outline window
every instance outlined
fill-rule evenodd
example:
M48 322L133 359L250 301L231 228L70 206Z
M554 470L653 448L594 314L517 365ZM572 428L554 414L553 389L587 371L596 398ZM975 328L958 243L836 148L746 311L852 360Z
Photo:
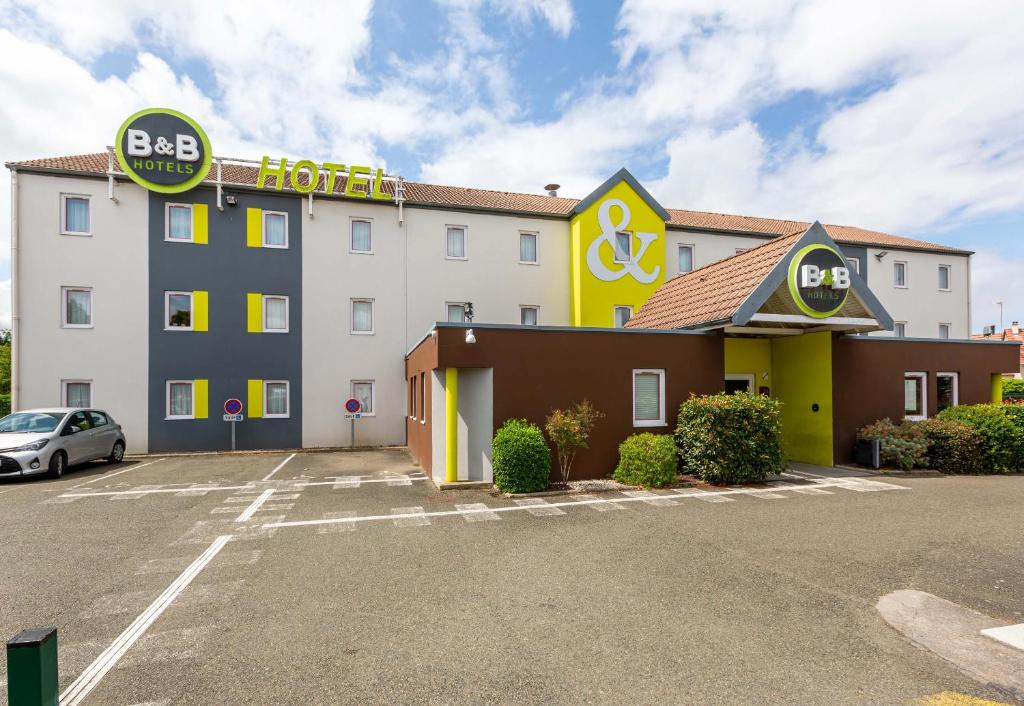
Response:
M90 198L86 196L61 194L61 234L70 235L91 235Z
M263 296L263 310L264 332L278 332L287 333L289 329L289 300L288 296L268 295Z
M351 302L351 334L369 335L374 333L374 300L370 299L353 299Z
M193 217L191 205L175 204L167 204L165 214L165 241L193 242Z
M447 226L446 251L446 257L449 259L466 259L466 228L461 226Z
M88 407L92 406L91 392L91 381L81 380L64 380L62 383L62 404L66 407Z
M62 292L62 327L67 328L92 328L92 288L83 288L63 287Z
M418 377L414 376L408 380L409 400L409 416L413 419L417 419L417 391Z
M264 388L264 412L263 416L266 418L289 418L289 385L288 381L279 381L265 380L263 384Z
M193 398L193 381L167 381L167 419L194 419Z
M86 412L76 412L69 417L62 431L61 435L65 435L88 430L92 428L92 423ZM77 427L77 430L72 430L72 427Z
M726 394L746 393L750 393L754 391L754 374L725 374L724 390Z
M538 260L537 247L537 233L520 233L520 247L519 262L522 264L537 264Z
M528 326L537 326L539 317L539 307L535 306L520 306L521 320L521 325Z
M104 426L108 424L108 419L105 414L95 411L89 411L87 414L93 428Z
M371 220L353 219L351 222L351 229L350 252L372 254L372 231Z
M854 272L860 273L860 259L856 257L851 257L847 259L849 269Z
M679 273L686 273L693 270L693 245L678 245L678 269Z
M906 373L904 381L905 401L905 418L913 420L921 420L927 417L926 396L927 373Z
M937 412L941 412L942 410L959 404L958 395L958 373L938 373L936 376L937 394Z
M451 302L446 304L446 321L453 323L462 323L466 322L466 317L465 304Z
M614 263L629 263L631 260L631 254L632 238L631 233L623 231L615 233Z
M944 339L950 339L951 324L947 323L940 323L938 327L939 331L939 338Z
M614 328L624 328L626 324L630 319L632 315L632 307L628 306L614 306Z
M193 297L192 292L165 292L165 330L192 330L192 313Z
M894 286L898 288L907 288L907 263L898 261L894 263Z
M633 423L634 427L662 426L666 424L665 416L664 391L664 370L633 370Z
M894 322L894 328L893 335L896 337L906 337L906 322Z
M950 291L951 287L951 267L947 265L938 265L938 289L942 291Z
M352 397L359 401L361 406L360 414L364 416L375 416L375 386L373 381L365 381L352 381Z
M282 212L263 211L263 247L288 249L287 214Z
M426 423L427 417L426 383L426 378L425 373L421 373L419 377L420 385L420 399L421 403L420 407L421 413L421 423Z

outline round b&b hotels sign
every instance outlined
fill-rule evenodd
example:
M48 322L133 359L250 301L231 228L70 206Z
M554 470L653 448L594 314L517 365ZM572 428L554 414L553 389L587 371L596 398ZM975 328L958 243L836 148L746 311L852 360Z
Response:
M135 182L147 189L163 193L179 193L197 186L208 173L212 157L209 139L198 123L182 113L170 109L152 108L135 113L122 124L118 131L115 143L116 155L122 170Z
M830 246L822 244L811 244L798 251L791 262L789 270L789 289L796 306L805 314L815 318L826 318L837 314L846 302L850 286L850 274L847 261L840 253Z

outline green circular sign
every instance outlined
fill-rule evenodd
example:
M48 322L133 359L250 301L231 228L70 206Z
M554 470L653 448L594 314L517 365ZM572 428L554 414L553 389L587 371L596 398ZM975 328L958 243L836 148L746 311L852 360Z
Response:
M835 249L825 244L812 244L803 248L796 253L790 263L788 277L789 290L796 305L805 314L811 317L824 319L837 314L847 302L850 284L848 264L844 256Z
M164 108L149 108L133 114L119 128L115 142L115 152L121 168L133 181L149 190L170 194L186 191L196 186L207 176L212 160L212 152L207 135L195 121L181 112Z

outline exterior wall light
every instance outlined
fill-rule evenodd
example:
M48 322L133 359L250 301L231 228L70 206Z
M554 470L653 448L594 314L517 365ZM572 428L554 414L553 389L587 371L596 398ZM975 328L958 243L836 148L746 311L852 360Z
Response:
M465 339L466 343L471 345L476 343L476 338L472 328L466 330Z

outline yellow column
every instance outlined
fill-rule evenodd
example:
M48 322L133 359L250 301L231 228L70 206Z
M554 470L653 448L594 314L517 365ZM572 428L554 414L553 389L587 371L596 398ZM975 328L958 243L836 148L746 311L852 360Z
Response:
M446 433L445 456L446 482L456 482L458 478L458 368L445 368L445 429Z
M996 373L991 375L991 401L995 404L1000 404L1002 401L1003 375Z

